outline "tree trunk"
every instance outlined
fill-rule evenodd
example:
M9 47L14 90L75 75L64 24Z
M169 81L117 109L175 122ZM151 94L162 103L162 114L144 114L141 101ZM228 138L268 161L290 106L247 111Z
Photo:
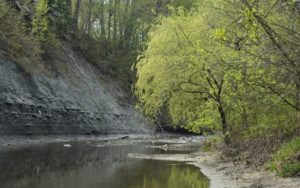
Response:
M108 17L109 15L108 20L108 26L107 27L108 35L107 38L108 36L108 41L111 42L111 25L113 13L112 6L112 0L109 1L109 4Z
M114 8L113 23L113 46L115 47L117 44L117 28L118 16L117 18L118 14L117 15L118 11L118 3L117 1L119 0L114 0Z
M248 116L246 108L243 104L242 107L242 115L241 113L242 119L243 127L247 129L249 127L248 120Z
M120 41L122 41L121 44L122 42L122 47L125 47L126 48L128 40L127 39L127 33L129 26L129 22L130 12L129 10L130 4L129 0L126 0L125 3L124 15L122 30L122 34L121 34L122 36Z
M77 0L75 7L73 18L72 26L72 30L71 31L74 36L78 35L77 34L78 28L78 22L80 10L81 0Z
M220 101L218 103L218 109L221 121L223 136L224 134L224 141L226 145L230 144L230 139L228 133L228 125L227 123L226 114Z
M90 34L91 32L92 22L91 18L92 20L92 15L91 17L92 13L92 10L93 0L89 0L88 12L87 21L87 33Z
M295 83L296 87L295 102L295 104L298 110L299 108L300 110L300 71L299 69L296 79L296 85Z
M296 99L295 103L297 108L298 109L300 109L300 71L299 73L300 69L298 72L296 83L296 90L295 101ZM298 134L300 137L300 111L298 110L296 111L296 112L298 127Z
M66 7L69 9L67 10L69 15L73 14L72 13L72 0L66 0Z
M104 41L104 40L106 37L105 22L105 18L104 14L105 10L104 4L104 0L101 0L101 9L100 7L101 14L100 23L101 21L100 25L101 29L101 35L100 33L101 37L100 35L102 41Z
M66 0L67 14L66 12L67 16L67 28L66 28L68 35L71 30L72 30L71 26L72 28L72 0Z

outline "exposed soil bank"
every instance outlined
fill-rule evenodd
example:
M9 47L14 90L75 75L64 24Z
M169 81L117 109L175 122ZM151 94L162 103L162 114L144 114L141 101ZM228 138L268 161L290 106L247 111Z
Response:
M300 178L284 178L278 177L271 173L266 171L262 168L258 169L246 166L242 164L234 164L231 160L222 159L220 153L213 153L197 152L192 154L162 155L155 155L133 154L129 154L129 157L157 160L180 161L187 162L194 165L198 166L205 175L211 179L211 187L214 188L262 188L266 187L275 188L295 188L300 187Z
M149 126L144 117L132 107L131 100L131 96L122 88L120 84L108 75L101 72L99 68L86 61L82 55L67 44L63 44L62 48L55 58L48 62L40 62L50 67L44 67L43 71L33 73L25 71L23 67L6 55L0 50L0 136L17 135L25 135L29 136L38 135L76 135L113 134L152 133L154 128Z

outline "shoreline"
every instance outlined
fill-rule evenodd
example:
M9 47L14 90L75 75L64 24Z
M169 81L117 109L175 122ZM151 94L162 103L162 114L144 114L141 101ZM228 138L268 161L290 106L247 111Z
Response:
M240 162L238 163L233 163L230 159L222 157L220 152L203 152L199 150L195 152L187 154L152 154L152 155L136 153L129 153L128 157L140 159L156 160L175 161L182 162L199 167L202 173L208 177L211 181L210 188L262 188L266 187L273 188L293 188L300 187L300 178L286 178L278 177L273 173L266 171L263 167L257 168L248 167ZM147 142L152 143L148 147L173 151L184 151L192 146L202 144L200 143L206 139L203 137L182 137L172 138L164 137L167 135L146 135L142 134L138 135L130 135L126 134L122 135L118 134L118 135L84 136L75 135L38 136L27 137L19 136L0 136L0 148L6 149L22 147L26 146L53 143L91 142L97 142L110 145L123 144L131 144L135 142Z
M297 177L293 178L284 178L276 176L275 174L267 171L262 168L256 169L258 168L247 167L242 164L234 164L231 160L222 159L220 153L214 152L196 152L189 154L161 154L155 155L133 154L128 154L129 157L144 159L155 160L161 160L172 161L185 162L192 165L199 167L202 173L208 177L211 181L210 188L263 188L267 187L272 188L293 188L300 187L300 178Z
M111 141L115 140L146 139L153 137L152 135L146 134L112 134L110 135L48 135L42 136L44 135L38 136L0 136L0 148L12 148L25 147L33 145L39 145L55 143L77 142L91 141L92 142Z
M262 188L266 187L275 188L293 188L300 187L300 178L285 178L279 177L274 174L263 169L262 167L258 168L248 167L240 163L235 165L231 160L221 159L220 153L215 153L199 153L194 164L200 168L202 172L206 175L211 179L213 179L211 188Z

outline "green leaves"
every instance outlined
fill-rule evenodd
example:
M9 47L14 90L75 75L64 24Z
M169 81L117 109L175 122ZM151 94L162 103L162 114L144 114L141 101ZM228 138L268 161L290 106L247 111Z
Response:
M39 0L36 5L35 10L35 12L32 25L33 25L32 32L35 36L36 40L42 44L46 43L48 35L49 35L49 30L48 11L49 9L47 0Z
M275 171L281 176L285 177L294 176L298 174L299 176L300 168L300 163L299 159L300 149L300 138L296 137L290 141L283 144L275 154L273 155L271 163L269 164L269 168L274 171Z
M220 72L216 71L214 65L209 60L215 61L216 57L207 52L205 47L208 43L210 33L204 32L206 28L206 23L198 14L184 14L182 8L174 9L175 13L171 16L162 18L161 23L152 28L147 50L143 53L143 57L136 66L138 79L135 86L136 90L136 94L140 100L140 104L146 114L152 117L156 117L161 114L161 109L167 106L170 114L175 125L186 125L189 130L198 132L207 129L215 129L218 121L218 116L215 110L211 110L215 103L210 101L211 93L216 89L208 85L207 78L212 78L207 71L207 67L214 72L216 80L223 78L223 71Z
M226 41L227 37L226 36L226 29L224 28L217 28L219 29L215 29L215 34L214 35L216 39L220 39Z
M193 132L203 132L209 130L217 130L221 128L220 117L222 117L219 108L223 109L229 129L224 131L224 136L232 131L242 139L255 139L262 136L270 138L291 134L299 124L295 107L295 96L300 93L295 84L299 82L299 67L293 67L293 62L299 62L300 46L295 44L300 42L300 35L295 26L300 26L296 18L291 20L292 24L287 20L291 13L277 4L275 0L270 3L262 1L224 1L214 0L200 6L197 11L183 14L181 10L172 7L172 15L161 18L160 22L152 28L147 48L143 54L143 59L139 60L137 66L138 80L135 86L135 91L140 100L140 106L146 113L152 117L164 115L162 109L167 108L174 126L182 126ZM244 2L248 2L250 6L246 6Z

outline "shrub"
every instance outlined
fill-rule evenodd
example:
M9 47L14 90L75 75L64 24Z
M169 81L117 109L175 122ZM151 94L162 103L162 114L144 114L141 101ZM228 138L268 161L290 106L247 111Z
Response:
M215 135L213 136L209 136L207 140L204 142L203 151L205 152L209 152L214 150L222 143L223 139L223 137L219 135Z
M15 9L5 2L1 2L0 5L0 49L5 52L9 56L17 63L24 68L24 70L28 72L32 72L32 70L36 70L38 73L42 66L40 63L41 59L40 58L41 50L38 43L34 39L30 34L28 27L21 14L15 10Z
M283 177L296 176L300 176L300 137L297 137L288 142L284 143L279 149L273 156L271 161L269 165L270 170L275 171L278 175Z

